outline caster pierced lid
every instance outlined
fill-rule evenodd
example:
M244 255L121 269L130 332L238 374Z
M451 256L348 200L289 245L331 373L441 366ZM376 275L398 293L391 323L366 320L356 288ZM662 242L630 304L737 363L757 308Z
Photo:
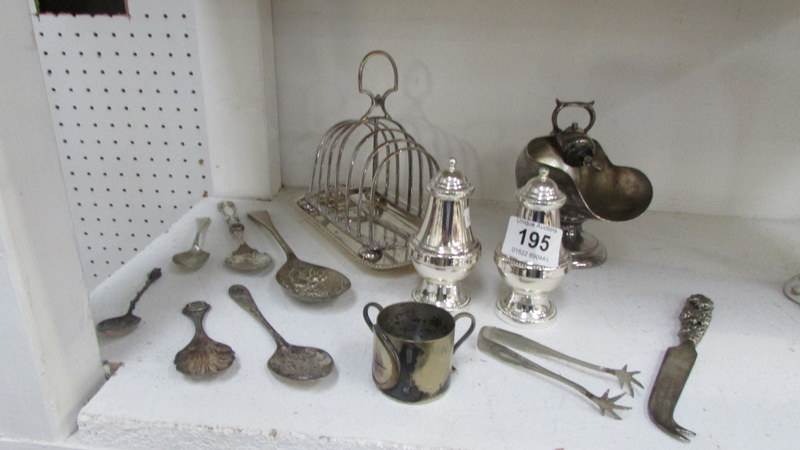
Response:
M549 169L540 166L538 175L532 178L521 188L517 192L517 198L527 209L544 211L558 209L562 207L566 201L566 195L559 189L557 185L549 176Z
M439 172L436 177L432 179L428 186L429 193L436 198L448 200L459 200L467 197L471 195L475 188L467 178L461 171L456 169L456 160L453 158L449 158L449 167Z

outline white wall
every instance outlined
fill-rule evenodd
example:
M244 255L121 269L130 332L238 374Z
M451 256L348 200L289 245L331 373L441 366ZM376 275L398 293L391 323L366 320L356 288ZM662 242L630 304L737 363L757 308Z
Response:
M800 2L793 0L712 0L700 1L627 0L569 1L403 0L273 0L283 181L288 186L304 186L310 174L313 152L323 132L336 121L359 116L366 109L366 99L356 93L356 68L363 54L379 47L393 54L400 68L400 92L388 101L390 111L441 159L458 156L477 185L479 197L513 200L513 163L526 142L549 131L554 98L597 101L598 120L591 134L602 143L613 163L638 167L650 176L655 190L653 210L800 218L800 203L791 194L800 190L800 85Z
M194 0L195 7L206 116L214 195L263 198L271 198L281 187L280 156L278 149L278 131L271 9L270 0Z
M82 281L79 261L68 213L64 185L59 166L57 150L27 4L22 1L3 1L0 17L0 58L5 64L0 72L0 352L3 358L0 370L0 440L17 437L41 440L61 439L75 429L78 410L95 391L103 379L98 347L88 306L87 293Z

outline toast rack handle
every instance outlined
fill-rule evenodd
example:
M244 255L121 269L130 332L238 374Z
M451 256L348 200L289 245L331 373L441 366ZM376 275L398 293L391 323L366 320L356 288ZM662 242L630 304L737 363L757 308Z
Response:
M398 72L396 64L393 58L386 52L382 50L373 50L366 54L359 65L358 76L358 91L369 96L373 101L375 103L382 104L387 96L392 93L398 91ZM376 95L368 89L363 87L363 73L367 62L372 56L383 56L390 62L393 72L393 86L391 87L381 94Z
M552 124L554 133L561 133L563 130L558 125L558 114L564 109L568 107L579 107L584 109L589 115L589 124L583 129L583 133L587 133L593 126L595 122L596 116L594 108L594 100L589 102L569 101L563 102L556 98L556 105L557 105L552 114Z

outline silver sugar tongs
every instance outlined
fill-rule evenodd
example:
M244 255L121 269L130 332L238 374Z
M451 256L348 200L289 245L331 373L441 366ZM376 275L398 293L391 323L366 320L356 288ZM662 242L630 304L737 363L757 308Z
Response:
M638 371L627 371L627 365L620 369L612 369L586 362L562 353L530 339L518 334L494 327L482 327L478 339L478 346L481 350L510 363L515 364L551 378L564 384L576 390L598 406L602 415L608 415L616 419L621 419L614 410L625 410L631 408L614 403L624 395L624 393L613 397L608 397L608 390L601 396L597 396L581 385L526 358L497 341L502 341L514 348L534 354L553 357L596 371L616 376L620 383L621 387L626 387L633 397L633 384L643 388L641 383L633 377Z

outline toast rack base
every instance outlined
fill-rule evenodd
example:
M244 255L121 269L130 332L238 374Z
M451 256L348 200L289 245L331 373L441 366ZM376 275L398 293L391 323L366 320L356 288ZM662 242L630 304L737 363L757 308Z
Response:
M397 234L397 243L392 247L397 249L398 257L394 257L391 249L381 249L371 248L355 238L349 233L341 229L339 224L330 220L314 205L303 196L297 200L296 205L306 219L311 223L324 235L336 243L338 247L344 249L346 254L361 264L376 270L390 270L411 267L411 262L406 258L407 237Z

